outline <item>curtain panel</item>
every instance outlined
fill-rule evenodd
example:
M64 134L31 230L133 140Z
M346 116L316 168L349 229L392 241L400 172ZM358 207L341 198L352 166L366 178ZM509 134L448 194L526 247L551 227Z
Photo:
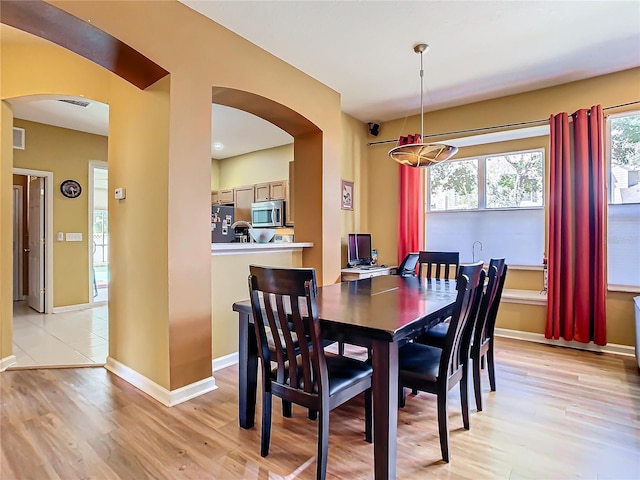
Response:
M545 334L546 338L573 340L585 343L593 342L599 345L606 345L606 275L605 230L606 201L605 188L605 170L603 146L603 122L602 107L598 105L589 110L583 109L572 114L572 129L569 128L569 119L567 113L561 113L550 117L549 261L547 320Z
M424 241L424 188L423 173L422 169L409 167L404 165L400 165L399 188L398 241L398 256L397 261L399 266L406 255L411 252L417 252L423 249Z

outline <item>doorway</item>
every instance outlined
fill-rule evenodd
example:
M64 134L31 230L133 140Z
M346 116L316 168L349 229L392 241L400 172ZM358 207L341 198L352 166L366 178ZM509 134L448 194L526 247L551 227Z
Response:
M14 204L14 226L19 224L19 228L23 232L22 239L17 239L15 234L13 240L23 243L19 252L14 244L14 290L23 293L18 299L14 293L14 301L25 297L30 308L40 313L52 313L53 307L53 247L52 242L47 240L52 238L53 196L51 187L53 180L53 172L25 169L13 168L14 186L22 186L22 188L14 188L14 198L20 194L19 205ZM15 217L20 214L21 219Z
M89 231L93 233L89 245L89 302L93 304L105 304L109 297L109 223L108 212L108 167L106 162L90 161L89 166Z

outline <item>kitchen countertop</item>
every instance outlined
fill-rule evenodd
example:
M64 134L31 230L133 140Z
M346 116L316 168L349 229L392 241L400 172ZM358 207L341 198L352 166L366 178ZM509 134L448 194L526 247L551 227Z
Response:
M312 242L282 243L276 243L271 242L267 243L211 243L211 251L212 255L230 255L237 254L260 253L264 253L290 251L298 251L303 248L307 248L315 246Z

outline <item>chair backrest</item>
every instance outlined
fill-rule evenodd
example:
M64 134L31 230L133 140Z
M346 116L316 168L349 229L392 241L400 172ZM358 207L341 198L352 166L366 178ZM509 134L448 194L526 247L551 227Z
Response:
M473 338L473 348L480 349L493 335L497 313L507 272L507 266L504 258L499 258L495 259L491 259L488 269L488 282L484 293L482 297Z
M328 397L328 376L321 336L316 299L317 294L315 268L275 268L250 265L249 289L259 354L261 360L264 382L277 383L282 391L289 391L292 396L304 392L304 396L314 396L323 397L323 391ZM271 361L276 363L275 378L271 373ZM270 349L269 340L273 343ZM267 387L271 392L271 384Z
M485 275L483 268L483 261L461 267L456 282L457 296L446 337L443 344L438 379L445 382L450 378L460 375L462 366L469 358L471 337L475 323L484 285Z
M459 252L446 252L420 251L418 260L419 264L419 271L418 276L423 277L423 265L426 265L426 278L435 279L446 279L450 278L450 266L454 266L453 276L457 279L460 261L459 260Z
M419 252L413 252L406 255L406 256L402 261L400 265L397 270L397 275L404 277L411 276L416 276L416 266L418 262L419 256Z

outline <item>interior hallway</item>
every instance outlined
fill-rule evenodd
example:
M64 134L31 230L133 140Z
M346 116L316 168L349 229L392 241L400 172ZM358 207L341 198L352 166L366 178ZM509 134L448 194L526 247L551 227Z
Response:
M40 366L97 365L105 364L108 354L108 308L106 304L83 310L52 314L40 314L28 307L24 301L16 301L14 305L13 342L13 352L18 362L9 368Z

